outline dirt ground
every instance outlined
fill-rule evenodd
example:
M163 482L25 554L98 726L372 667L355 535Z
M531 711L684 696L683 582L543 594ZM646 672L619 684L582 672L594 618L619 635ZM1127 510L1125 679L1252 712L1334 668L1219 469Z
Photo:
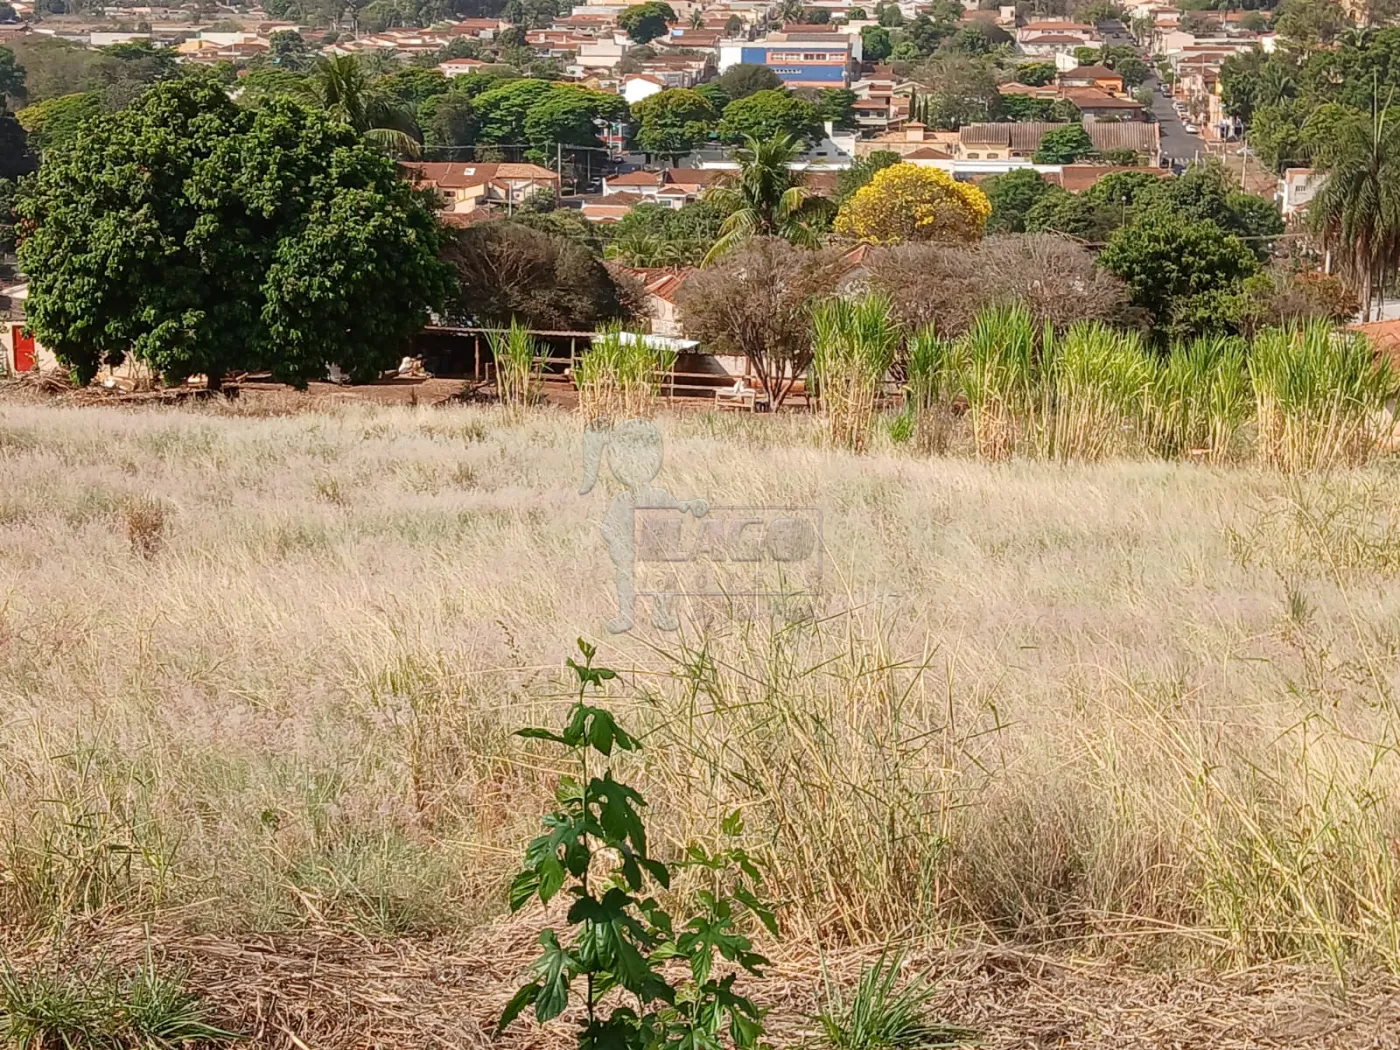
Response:
M496 396L493 386L461 378L415 377L392 377L357 385L314 382L301 391L265 378L247 378L227 384L221 396L199 387L139 392L97 387L73 388L61 376L29 374L14 379L0 380L0 400L35 400L79 404L141 405L175 403L222 396L230 406L252 415L292 414L331 404L438 405L467 401L494 401ZM577 392L569 382L549 376L541 389L544 402L567 409L577 408Z
M542 1028L527 1019L496 1040L493 1022L534 954L541 917L484 928L466 941L370 941L356 935L328 932L227 940L124 928L93 928L70 934L63 951L8 952L12 965L62 966L86 957L134 967L150 954L167 969L183 970L186 985L206 998L222 1024L246 1036L245 1045L286 1050L408 1050L412 1048L561 1048L569 1044L573 1028L563 1019ZM994 1050L1041 1050L1070 1047L1097 1050L1400 1048L1400 981L1378 976L1342 988L1328 971L1282 965L1234 972L1133 972L1108 961L1085 961L1000 946L929 954L909 962L910 973L929 972L938 990L935 1008L941 1020L977 1031L976 1045ZM748 986L755 999L769 1008L769 1042L779 1048L803 1044L820 1004L821 960L776 955L765 978ZM834 981L851 982L874 954L849 952L826 956L825 968Z

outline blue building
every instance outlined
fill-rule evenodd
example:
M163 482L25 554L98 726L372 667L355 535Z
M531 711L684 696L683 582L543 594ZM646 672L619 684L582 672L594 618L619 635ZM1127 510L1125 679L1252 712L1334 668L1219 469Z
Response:
M861 56L859 37L829 31L825 32L787 32L770 34L767 38L751 42L725 41L720 44L719 73L739 63L765 66L773 70L788 88L849 88L853 72L859 67Z

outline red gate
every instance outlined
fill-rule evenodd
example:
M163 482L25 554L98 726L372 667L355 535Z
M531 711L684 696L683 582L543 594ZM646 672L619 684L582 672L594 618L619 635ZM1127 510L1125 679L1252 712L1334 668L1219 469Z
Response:
M24 372L33 371L36 365L35 354L35 340L32 335L26 334L22 326L16 324L11 328L13 344L13 363L15 372Z

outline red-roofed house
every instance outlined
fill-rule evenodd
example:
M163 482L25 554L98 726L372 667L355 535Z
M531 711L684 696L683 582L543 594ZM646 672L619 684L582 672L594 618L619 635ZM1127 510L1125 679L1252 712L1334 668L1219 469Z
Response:
M449 59L439 63L437 67L443 74L449 78L474 72L482 68L486 63L480 60L471 58L458 58L456 59Z
M647 310L651 320L651 334L674 337L683 337L684 333L676 300L680 289L694 269L683 267L651 268L629 268L625 270L639 279L645 287Z
M1121 75L1103 65L1087 65L1060 72L1057 79L1061 88L1095 88L1112 93L1121 93L1124 89L1124 81Z
M523 204L539 193L548 193L557 199L559 191L559 175L532 163L401 162L401 166L416 187L433 189L446 213L470 213L484 207L503 206L510 208Z

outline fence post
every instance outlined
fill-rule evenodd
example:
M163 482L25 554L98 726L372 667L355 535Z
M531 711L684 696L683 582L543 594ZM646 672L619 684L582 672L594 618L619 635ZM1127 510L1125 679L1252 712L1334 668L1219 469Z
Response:
M473 375L474 381L479 382L480 378L481 359L480 358L480 337L477 333L474 337L474 368Z

